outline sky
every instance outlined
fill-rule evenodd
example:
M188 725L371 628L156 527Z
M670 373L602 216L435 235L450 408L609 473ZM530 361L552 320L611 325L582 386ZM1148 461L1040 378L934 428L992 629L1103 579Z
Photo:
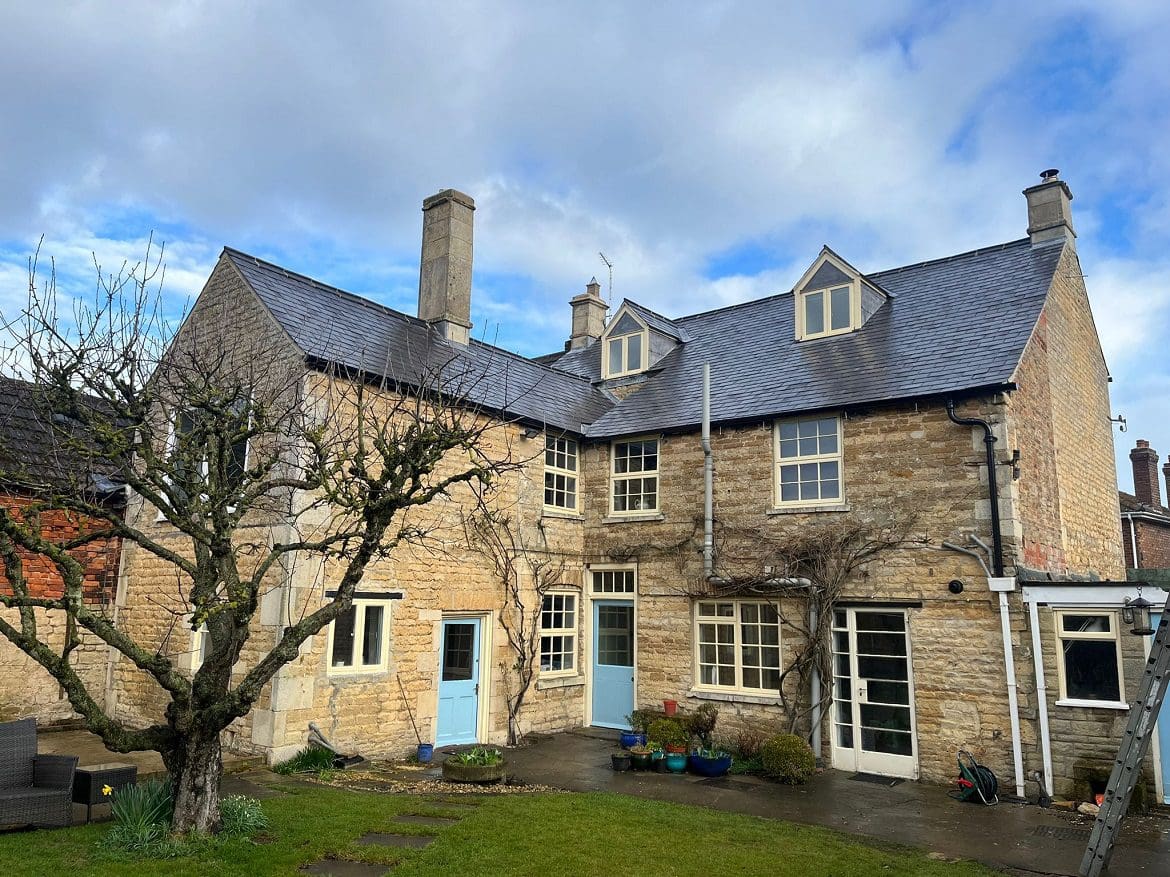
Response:
M0 312L14 314L27 294L29 258L40 239L65 290L93 289L95 260L107 271L141 258L149 235L165 242L167 304L176 314L195 297L225 244L413 314L416 310L422 198L448 187L475 197L474 335L531 356L560 349L569 333L569 301L595 274L613 308L626 296L672 317L789 290L825 243L866 273L1024 237L1027 215L1022 191L1051 166L1071 185L1080 259L1111 374L1113 411L1126 417L1129 432L1115 434L1122 490L1133 485L1127 454L1137 437L1170 454L1166 401L1170 382L1170 230L1170 4L1153 0L929 3L907 2L458 2L47 2L0 8Z

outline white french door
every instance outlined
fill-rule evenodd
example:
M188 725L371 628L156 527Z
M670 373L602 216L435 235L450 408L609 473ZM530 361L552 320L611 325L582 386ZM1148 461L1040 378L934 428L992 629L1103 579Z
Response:
M842 608L834 610L832 637L833 664L832 763L835 768L895 777L918 778L918 767L910 645L905 610L885 608Z

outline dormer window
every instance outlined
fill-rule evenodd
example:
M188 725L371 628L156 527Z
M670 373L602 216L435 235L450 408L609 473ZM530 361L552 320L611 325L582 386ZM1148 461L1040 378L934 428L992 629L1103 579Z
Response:
M855 328L853 299L855 283L836 287L805 292L801 294L801 312L803 316L803 331L801 337L805 339L848 332Z
M827 247L823 247L821 253L794 288L795 302L795 324L796 340L802 341L850 333L860 329L868 319L881 309L888 297L887 293Z
M603 377L607 379L642 372L647 364L647 328L628 311L622 313L606 333L603 363Z

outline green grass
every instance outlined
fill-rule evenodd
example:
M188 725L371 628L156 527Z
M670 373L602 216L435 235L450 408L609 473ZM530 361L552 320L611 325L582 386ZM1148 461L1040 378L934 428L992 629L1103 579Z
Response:
M433 830L439 837L426 850L406 851L354 845L353 840L369 830L423 835L432 829L391 822L397 813L442 814L444 805L410 797L303 788L292 794L262 802L270 823L265 844L238 838L200 845L187 856L162 860L129 860L112 856L97 845L110 823L59 830L0 834L0 873L8 877L40 877L47 874L111 877L138 875L253 875L295 875L299 866L327 855L397 865L392 877L421 877L425 875L569 875L583 877L630 873L649 875L773 874L800 877L868 877L875 874L935 877L983 877L995 873L971 863L949 864L928 859L922 852L866 843L823 829L603 793L496 796L455 800L483 800L476 810L468 810L458 824Z

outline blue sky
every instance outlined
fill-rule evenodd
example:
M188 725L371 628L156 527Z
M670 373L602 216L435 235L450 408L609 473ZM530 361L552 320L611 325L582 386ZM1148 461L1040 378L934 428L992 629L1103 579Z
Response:
M788 290L825 242L864 271L874 271L1023 237L1026 223L1022 189L1056 166L1073 189L1079 253L1112 374L1113 411L1126 415L1131 431L1116 436L1123 489L1131 484L1126 453L1139 436L1169 453L1170 241L1170 7L1156 2L970 3L691 3L218 3L189 1L166 4L125 2L4 4L0 24L0 309L9 314L25 294L27 258L42 234L63 284L82 291L92 286L92 252L107 269L139 257L149 231L166 241L168 294L176 311L197 294L221 247L228 244L412 313L416 304L421 199L442 188L458 187L477 199L474 333L530 355L559 349L569 330L568 300L594 275L608 285L599 250L615 264L611 305L626 295L667 314L683 314Z

